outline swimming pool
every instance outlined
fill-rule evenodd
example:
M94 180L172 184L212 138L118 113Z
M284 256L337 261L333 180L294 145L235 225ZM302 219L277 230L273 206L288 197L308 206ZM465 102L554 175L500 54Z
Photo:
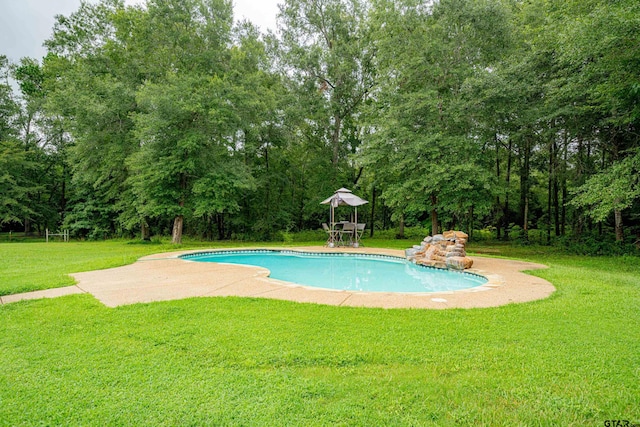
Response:
M180 257L192 261L246 265L263 267L269 269L271 278L302 285L320 288L355 291L417 293L451 291L465 289L483 285L487 282L486 278L477 274L440 269L414 264L402 258L383 255L343 253L321 253L280 250L233 250L188 254Z

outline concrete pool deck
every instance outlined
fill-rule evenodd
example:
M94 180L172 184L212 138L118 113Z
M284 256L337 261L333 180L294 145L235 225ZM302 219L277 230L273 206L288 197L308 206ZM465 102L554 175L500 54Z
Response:
M464 290L428 293L411 293L364 292L320 289L293 284L269 278L269 271L265 268L197 262L181 259L180 255L203 252L208 250L193 250L152 255L141 258L133 264L117 268L70 274L78 281L75 286L4 296L0 300L2 304L28 299L49 298L72 294L90 293L108 307L198 297L213 297L232 296L276 299L307 303L313 303L342 306L392 308L422 308L429 309L493 307L542 299L551 295L555 290L554 286L546 280L521 272L548 267L540 264L504 259L473 257L474 268L468 271L488 277L489 282L481 286ZM398 250L367 248L357 248L296 247L292 248L261 248L265 249L311 251L320 252L347 252L389 255L403 257L405 252Z

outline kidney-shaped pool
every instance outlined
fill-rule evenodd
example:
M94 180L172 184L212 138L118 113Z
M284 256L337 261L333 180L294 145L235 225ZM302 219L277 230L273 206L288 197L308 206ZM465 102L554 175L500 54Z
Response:
M473 273L446 270L414 264L402 258L383 255L344 253L319 253L282 250L224 250L183 255L180 258L192 261L234 264L263 267L269 270L271 278L306 286L329 289L374 292L391 292L414 293L451 291L471 288L485 284L488 280L484 277Z

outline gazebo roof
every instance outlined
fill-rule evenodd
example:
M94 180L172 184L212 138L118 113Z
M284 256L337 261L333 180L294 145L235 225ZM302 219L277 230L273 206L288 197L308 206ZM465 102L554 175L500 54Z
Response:
M330 197L321 202L321 204L331 204L334 206L346 205L353 206L360 206L369 202L355 195L349 190L345 188L340 188Z

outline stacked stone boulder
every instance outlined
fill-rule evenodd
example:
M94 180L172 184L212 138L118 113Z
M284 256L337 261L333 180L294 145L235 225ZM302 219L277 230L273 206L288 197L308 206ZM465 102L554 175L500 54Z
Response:
M455 231L451 230L440 234L426 237L420 245L416 245L412 248L406 250L406 254L407 258L417 263L442 268L448 268L458 270L470 269L474 261L466 255L466 243L468 239L468 235L461 231Z

